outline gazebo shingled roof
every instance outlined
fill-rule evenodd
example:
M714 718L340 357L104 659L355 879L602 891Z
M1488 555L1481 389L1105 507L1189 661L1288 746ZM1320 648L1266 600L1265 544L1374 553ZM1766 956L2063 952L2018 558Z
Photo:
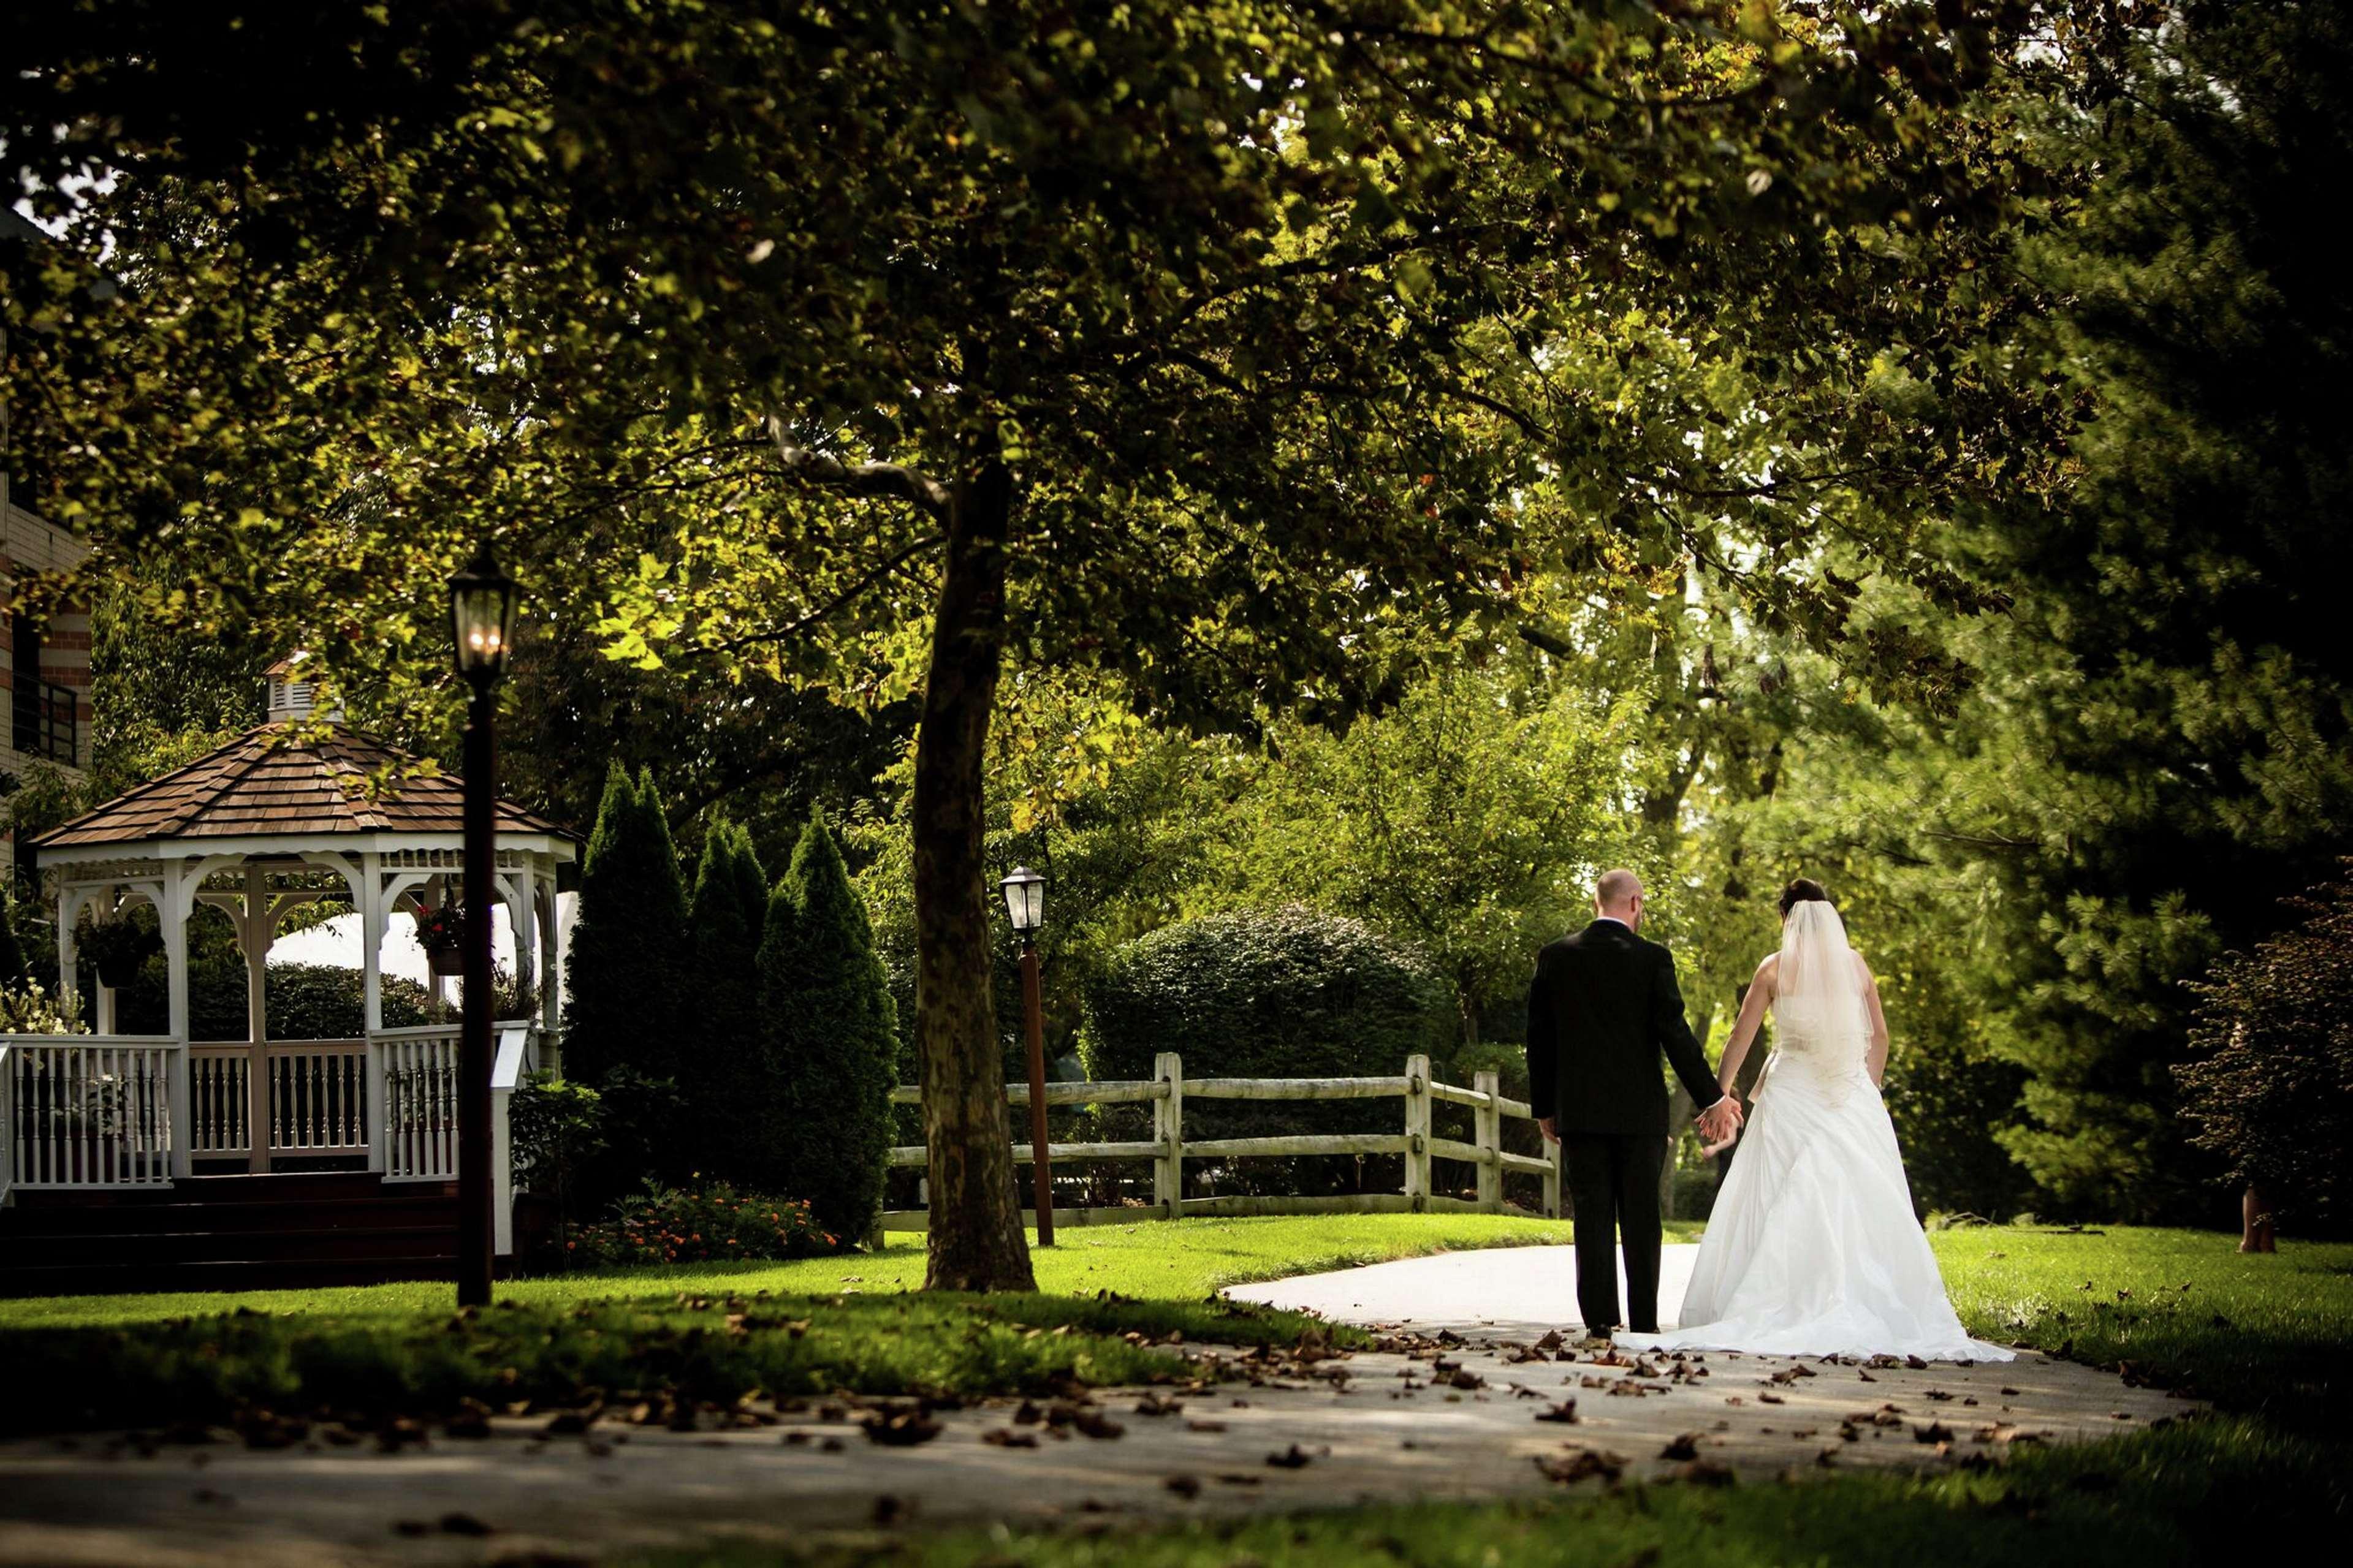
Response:
M190 764L142 785L32 841L41 850L125 845L160 839L226 838L289 834L461 833L463 781L452 773L412 774L369 794L369 780L413 766L416 759L364 732L339 728L321 738L300 738L297 724L276 723L259 726ZM497 829L579 841L577 835L504 800L498 802Z

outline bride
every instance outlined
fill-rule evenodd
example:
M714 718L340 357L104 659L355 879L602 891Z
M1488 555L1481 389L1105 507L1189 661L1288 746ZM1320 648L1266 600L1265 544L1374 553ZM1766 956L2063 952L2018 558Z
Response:
M1758 965L1717 1075L1728 1094L1769 1004L1776 1016L1778 1039L1752 1098L1755 1108L1714 1206L1675 1331L1615 1336L1626 1348L1729 1350L1783 1354L1909 1355L1950 1361L2008 1361L2011 1351L1968 1337L1947 1300L1933 1254L1914 1213L1894 1129L1879 1091L1890 1041L1874 978L1848 943L1842 921L1820 884L1801 878L1782 893L1783 944Z

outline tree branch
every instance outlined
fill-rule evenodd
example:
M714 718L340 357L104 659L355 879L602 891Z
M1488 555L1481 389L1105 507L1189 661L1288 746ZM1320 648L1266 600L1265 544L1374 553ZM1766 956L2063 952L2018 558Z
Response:
M813 484L837 489L849 494L904 500L942 522L947 521L951 504L948 489L922 471L902 465L874 462L849 464L796 444L782 416L769 415L767 426L785 470Z
M944 535L931 535L908 543L873 565L832 598L779 628L700 645L691 651L704 656L735 652L753 646L786 640L830 616L915 556L945 543Z

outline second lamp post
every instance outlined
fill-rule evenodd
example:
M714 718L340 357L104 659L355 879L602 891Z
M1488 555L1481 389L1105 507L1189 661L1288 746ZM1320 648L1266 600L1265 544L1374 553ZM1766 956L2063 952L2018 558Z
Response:
M1053 1221L1043 1053L1041 994L1036 934L1042 926L1046 879L1026 866L1016 868L1000 884L1012 927L1022 942L1020 960L1025 1015L1037 1233L1039 1246L1053 1246Z

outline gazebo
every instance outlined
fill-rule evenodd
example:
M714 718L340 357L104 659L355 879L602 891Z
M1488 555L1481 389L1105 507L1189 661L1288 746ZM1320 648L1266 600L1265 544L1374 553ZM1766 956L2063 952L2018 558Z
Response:
M385 1027L380 950L395 915L423 916L460 891L462 782L313 709L313 689L283 662L269 673L269 721L184 767L142 785L32 841L55 897L60 975L75 975L79 923L110 924L142 899L156 911L168 972L168 1022L162 1037L117 1034L113 987L100 984L92 1035L0 1036L0 1196L46 1189L154 1188L229 1172L368 1172L384 1183L446 1183L455 1178L458 1023ZM554 1066L561 961L556 923L557 868L576 858L576 836L510 803L497 805L497 900L507 907L519 991L537 990L535 1016L501 1022L494 1089L510 1089L533 1066ZM335 1040L270 1040L264 998L268 952L289 910L322 900L346 902L358 917L364 1020L361 1036ZM190 1041L188 923L202 905L222 909L233 922L248 973L248 1038L226 1042ZM499 1250L509 1249L503 1092L495 1113Z

